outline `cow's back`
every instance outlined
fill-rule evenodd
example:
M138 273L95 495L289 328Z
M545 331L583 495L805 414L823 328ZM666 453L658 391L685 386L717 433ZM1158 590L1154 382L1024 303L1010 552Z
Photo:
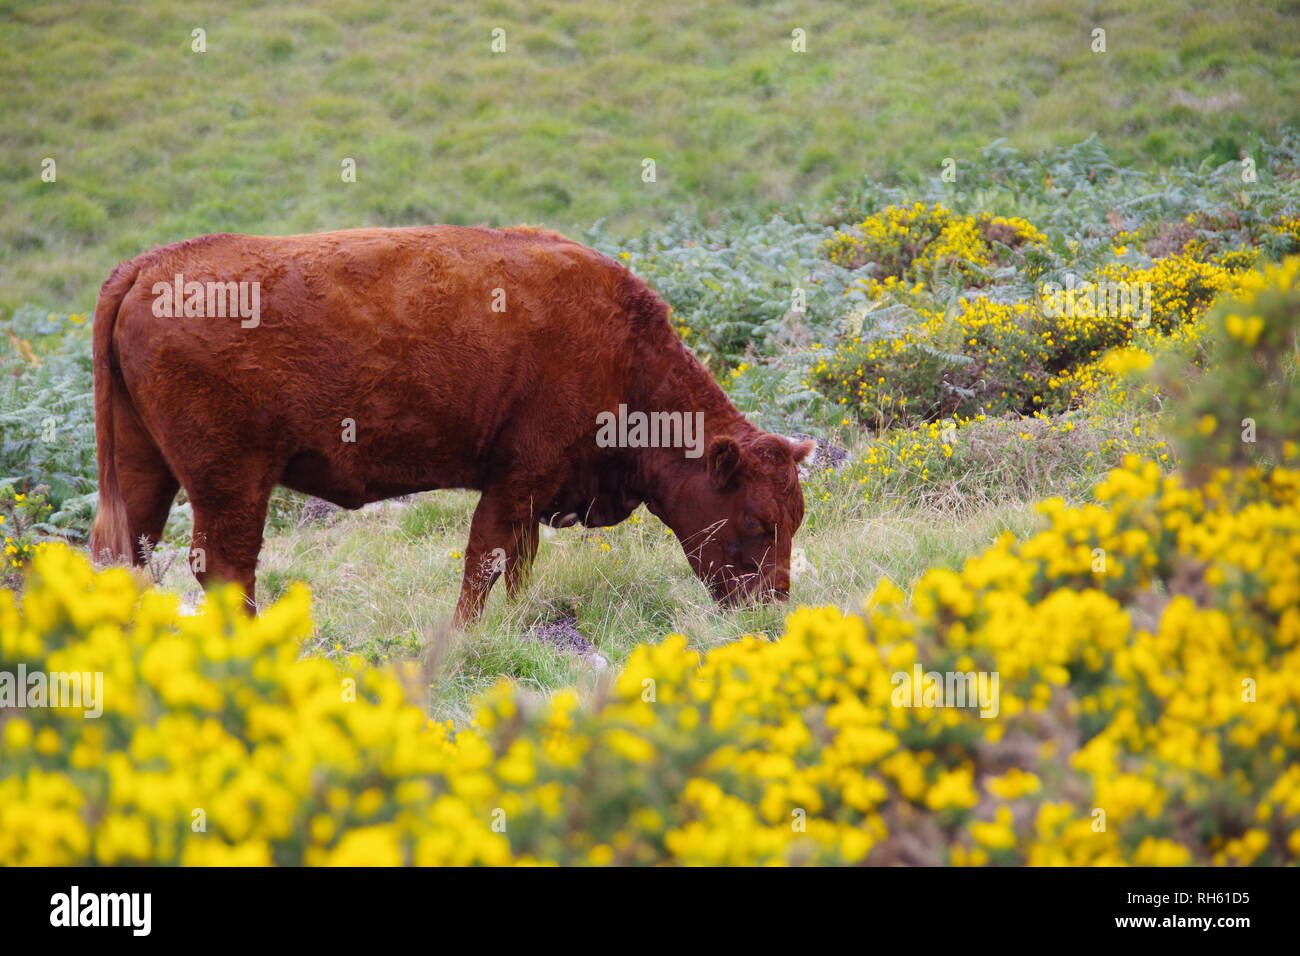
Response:
M153 250L133 262L137 276L119 311L113 338L115 355L135 407L167 457L198 461L238 447L286 459L286 483L348 503L427 486L479 487L502 456L517 459L575 442L617 395L626 376L633 335L625 306L630 273L591 249L536 229L429 228L356 230L289 237L208 236ZM159 296L168 296L180 284L244 289L243 304L257 303L257 315L157 315Z

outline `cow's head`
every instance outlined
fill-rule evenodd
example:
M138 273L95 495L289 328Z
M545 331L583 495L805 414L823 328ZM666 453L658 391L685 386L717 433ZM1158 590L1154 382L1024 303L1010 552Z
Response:
M789 594L791 542L804 517L804 503L796 466L815 448L812 441L793 442L776 434L762 434L742 442L727 436L715 437L707 449L704 468L695 468L660 501L656 512L675 531L695 572L721 604L732 605L748 599L786 599Z

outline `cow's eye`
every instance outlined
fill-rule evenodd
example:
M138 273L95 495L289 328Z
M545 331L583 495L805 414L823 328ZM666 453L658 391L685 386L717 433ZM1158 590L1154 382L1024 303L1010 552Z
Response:
M742 529L745 534L755 536L764 534L769 532L767 524L757 517L750 515L745 515L742 521Z

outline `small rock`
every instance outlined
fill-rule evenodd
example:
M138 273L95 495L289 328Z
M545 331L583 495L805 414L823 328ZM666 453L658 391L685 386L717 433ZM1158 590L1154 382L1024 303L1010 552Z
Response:
M573 653L586 660L597 669L608 667L608 660L595 649L594 645L578 631L575 617L567 617L558 621L533 626L525 635L527 639L542 641L566 652Z
M304 527L310 524L330 524L343 509L325 500L313 497L309 497L302 508L298 523L298 527Z
M361 513L369 513L399 511L409 506L417 497L413 494L407 494L368 503L362 506Z

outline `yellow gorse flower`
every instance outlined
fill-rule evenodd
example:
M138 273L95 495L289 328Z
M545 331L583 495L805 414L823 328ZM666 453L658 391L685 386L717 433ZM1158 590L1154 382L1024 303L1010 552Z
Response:
M93 572L83 557L60 545L39 551L21 599L0 591L0 670L95 671L104 674L103 717L91 720L75 708L0 709L0 864L171 863L218 865L797 863L907 862L1164 865L1295 861L1300 841L1300 641L1300 471L1246 469L1195 488L1134 457L1097 487L1094 505L1041 504L1044 530L1020 543L1005 535L958 570L935 569L920 577L909 596L885 580L855 616L833 608L799 608L778 642L750 636L700 655L679 635L634 650L601 706L584 705L569 691L538 702L507 681L480 698L471 727L432 722L407 699L397 671L298 656L311 627L307 591L298 586L254 620L246 618L235 593L214 592L200 615L180 616L174 597L138 590L126 571ZM995 715L969 706L899 705L892 676L915 666L940 672L998 673L1000 688ZM1163 820L1192 818L1202 826L1154 832Z

